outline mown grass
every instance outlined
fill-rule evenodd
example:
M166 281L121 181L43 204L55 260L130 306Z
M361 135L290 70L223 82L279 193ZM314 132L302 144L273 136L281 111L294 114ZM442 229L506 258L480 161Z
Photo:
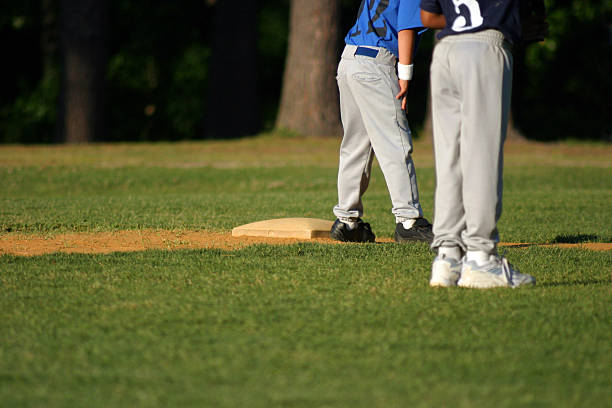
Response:
M137 253L87 256L59 254L30 258L2 257L0 309L4 311L0 324L1 360L0 400L4 406L355 406L605 406L612 396L610 375L612 363L610 252L534 248L509 250L508 255L526 271L539 277L538 286L522 290L432 290L426 285L431 257L425 245L343 245L300 244L288 246L261 245L233 252L216 250Z
M281 168L220 169L210 167L185 169L152 167L138 168L129 167L112 169L90 167L0 168L0 178L4 181L0 197L1 212L0 227L2 232L28 232L45 233L54 232L151 228L225 230L254 221L285 217L309 217L333 219L331 211L336 199L336 168L286 166ZM532 167L512 167L506 170L504 212L500 224L502 240L516 242L555 242L566 237L599 242L612 242L612 170L598 168ZM366 220L370 222L378 235L390 237L393 233L394 220L390 212L391 205L382 174L376 167L373 182L365 198ZM426 167L418 169L421 198L426 216L431 219L433 214L434 170Z
M612 399L611 252L535 247L505 250L512 262L538 279L537 287L514 290L430 289L427 282L432 255L425 244L326 245L305 243L285 246L259 245L236 251L209 250L157 251L103 255L54 254L27 258L5 255L0 260L0 406L126 406L297 407L514 406L606 407ZM290 216L307 216L331 219L336 171L332 158L319 165L278 162L245 162L243 166L178 166L193 150L145 144L150 157L167 157L162 165L135 166L117 159L113 166L102 165L85 146L87 161L39 164L18 158L0 167L1 235L149 228L225 230L254 220ZM574 156L576 166L531 160L529 151L513 156L505 174L505 210L500 226L503 241L542 242L610 241L612 180L610 168L599 161L588 167L589 156ZM366 199L366 216L379 236L391 236L393 226L388 195L378 168ZM417 158L419 180L426 216L432 215L434 172L426 160ZM233 149L263 143L259 140L214 144L220 162L230 163ZM335 146L322 142L320 157L333 157ZM44 154L31 147L30 156L44 158ZM567 147L550 147L558 153Z

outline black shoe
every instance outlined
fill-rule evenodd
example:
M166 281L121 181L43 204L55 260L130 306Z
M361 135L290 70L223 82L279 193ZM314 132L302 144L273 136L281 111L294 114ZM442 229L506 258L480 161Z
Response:
M361 219L357 219L357 224L355 228L349 229L348 225L337 218L332 227L330 233L331 238L339 241L348 242L375 242L375 236L371 229L369 223L364 223Z
M413 242L417 241L426 242L430 244L432 243L434 236L432 229L432 225L424 218L417 218L411 229L405 229L402 223L397 223L395 233L395 241L400 243L405 242Z

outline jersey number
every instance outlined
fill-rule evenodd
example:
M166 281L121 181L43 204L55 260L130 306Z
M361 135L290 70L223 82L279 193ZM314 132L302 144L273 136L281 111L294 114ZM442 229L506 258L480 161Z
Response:
M479 4L476 0L452 0L455 6L455 10L458 16L453 22L452 26L452 30L458 32L469 30L480 26L483 22ZM461 13L463 8L468 18Z
M368 29L367 34L374 32L380 37L385 37L387 32L387 26L385 21L383 19L383 26L375 27L374 24L380 17L383 11L387 9L389 5L389 0L381 0L376 8L374 16L371 19L368 24ZM366 2L368 2L368 12L372 9L375 3L375 0L362 0L358 13L358 16L360 16L365 6ZM358 30L354 33L350 35L353 37L358 35L362 32Z

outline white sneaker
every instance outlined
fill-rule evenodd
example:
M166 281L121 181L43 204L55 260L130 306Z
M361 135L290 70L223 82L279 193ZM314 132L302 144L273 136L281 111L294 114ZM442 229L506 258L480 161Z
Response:
M442 255L435 258L432 265L432 270L430 282L430 286L438 286L447 287L456 286L459 279L462 267L462 262Z
M532 284L535 284L535 278L531 275L519 273L518 269L516 269L508 262L506 258L495 255L491 255L488 262L483 265L478 265L477 262L464 260L461 272L461 276L458 282L458 286L473 288L516 287Z

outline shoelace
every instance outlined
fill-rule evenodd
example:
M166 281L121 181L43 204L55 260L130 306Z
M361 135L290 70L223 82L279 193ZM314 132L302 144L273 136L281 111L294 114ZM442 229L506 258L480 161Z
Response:
M513 284L512 275L513 270L511 265L505 257L501 258L502 267L502 271L507 282L511 284Z

